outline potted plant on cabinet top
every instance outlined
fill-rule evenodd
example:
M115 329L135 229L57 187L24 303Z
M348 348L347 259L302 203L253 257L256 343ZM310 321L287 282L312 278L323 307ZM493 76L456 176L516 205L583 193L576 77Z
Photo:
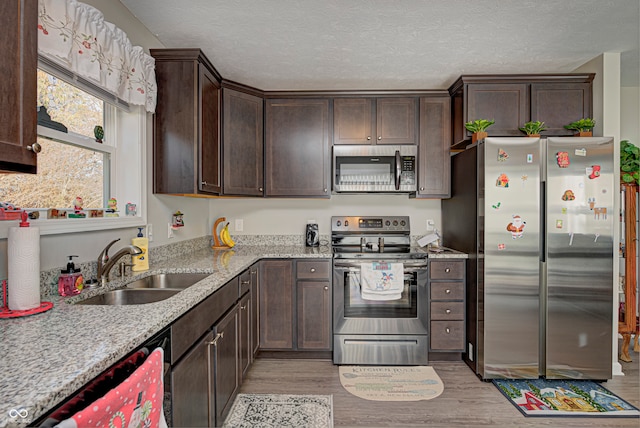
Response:
M479 140L487 137L489 135L486 131L487 128L495 123L495 120L491 120L491 121L483 119L479 119L465 123L465 127L468 131L472 132L472 143L476 143Z
M595 121L590 118L584 118L564 126L565 129L576 131L575 136L586 137L592 137L592 130L595 126Z
M620 178L621 182L633 185L638 185L639 181L640 159L640 148L632 144L627 140L620 141Z
M540 137L541 132L547 129L544 122L538 121L531 121L524 124L524 126L519 128L522 131L526 133L528 137Z

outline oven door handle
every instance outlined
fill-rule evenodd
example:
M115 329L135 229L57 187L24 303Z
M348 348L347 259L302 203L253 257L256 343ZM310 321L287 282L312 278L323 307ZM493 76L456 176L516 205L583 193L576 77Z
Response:
M405 271L418 270L422 270L427 268L428 262L424 261L426 262L410 263L403 262L404 268ZM360 268L363 263L353 262L344 262L334 261L334 268Z

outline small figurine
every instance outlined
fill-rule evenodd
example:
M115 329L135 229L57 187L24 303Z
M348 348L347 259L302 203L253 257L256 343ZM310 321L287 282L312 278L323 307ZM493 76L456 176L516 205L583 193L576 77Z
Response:
M104 136L104 131L102 126L96 125L94 128L94 131L95 141L102 144Z
M74 212L69 214L68 217L71 218L86 218L86 213L82 212L83 200L80 196L75 197L74 206Z
M130 203L130 202L125 205L125 215L128 216L136 216L137 212L137 209L136 204Z
M183 213L182 213L179 211L177 211L177 212L173 214L173 224L172 226L177 228L178 227L182 227L184 226L183 217Z
M108 200L108 208L107 208L105 216L108 217L120 217L117 213L117 200L113 197Z

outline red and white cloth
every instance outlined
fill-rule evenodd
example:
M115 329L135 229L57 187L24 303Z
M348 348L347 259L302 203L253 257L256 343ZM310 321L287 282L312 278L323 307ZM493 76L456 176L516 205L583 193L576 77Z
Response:
M135 370L125 381L111 390L105 395L71 417L60 422L56 427L64 428L95 427L134 428L144 428L167 427L163 412L164 387L163 382L163 348L157 348L149 356L142 365Z
M394 263L374 262L372 263L365 263L361 264L361 298L367 300L396 300L400 299L404 288L404 267L402 263Z

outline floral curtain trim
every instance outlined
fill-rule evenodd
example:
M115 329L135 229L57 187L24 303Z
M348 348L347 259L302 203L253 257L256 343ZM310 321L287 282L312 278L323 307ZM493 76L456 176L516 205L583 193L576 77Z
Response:
M155 112L157 93L155 73L155 60L150 56L145 54L142 47L132 45L125 32L111 23L105 21L102 13L93 7L75 0L39 0L38 35L38 49L40 53L62 65L66 68L96 84L130 104L145 106L148 112Z

